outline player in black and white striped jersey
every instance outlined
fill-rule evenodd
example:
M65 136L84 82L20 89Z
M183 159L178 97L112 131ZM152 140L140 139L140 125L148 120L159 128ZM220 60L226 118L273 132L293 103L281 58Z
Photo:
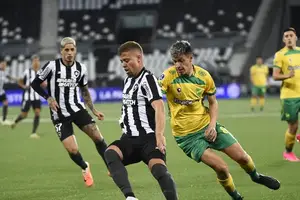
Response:
M142 161L146 164L155 178L159 183L164 195L167 200L178 200L175 183L172 177L168 171L166 165L165 145L166 145L164 134L165 122L165 117L164 104L162 100L162 93L157 80L153 74L144 68L143 61L143 51L141 46L137 42L129 41L119 46L119 55L124 69L129 77L124 80L122 114L120 120L120 124L123 133L120 139L113 142L107 149L105 153L106 160L111 176L116 184L124 194L126 200L137 200L134 194L130 184L125 166Z
M65 148L68 152L71 158L76 164L82 168L82 173L85 183L88 187L93 185L93 179L88 162L84 161L79 151L73 129L73 123L90 137L95 143L97 151L104 160L104 153L107 147L103 137L100 132L94 120L87 111L83 103L81 102L79 90L80 89L85 103L96 117L100 120L104 120L104 115L95 108L88 89L87 69L85 65L76 61L75 59L77 51L75 39L68 37L62 39L60 44L61 48L61 59L50 61L41 69L38 72L36 77L31 84L32 88L41 96L47 100L50 108L51 117L57 133ZM44 80L47 80L48 93L43 90L40 85Z
M8 106L8 102L4 88L4 85L7 80L9 77L7 73L6 68L7 64L6 61L2 60L0 63L0 101L2 104L2 119L1 124L5 125L9 125L12 123L7 120Z
M37 71L39 70L40 66L40 61L38 56L34 54L31 58L32 63L31 68L25 70L22 78L18 80L18 85L24 90L23 93L21 108L21 112L15 120L11 126L13 128L22 120L26 118L30 109L30 107L32 107L34 111L34 116L32 134L31 132L30 138L37 138L41 137L36 133L36 131L39 125L40 117L41 106L41 102L39 94L34 91L30 86L31 82L35 79Z

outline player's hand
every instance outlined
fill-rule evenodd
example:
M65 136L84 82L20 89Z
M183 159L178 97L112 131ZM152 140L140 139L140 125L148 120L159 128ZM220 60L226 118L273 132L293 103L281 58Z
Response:
M57 112L57 111L59 108L59 106L55 99L53 97L49 97L47 100L49 107L56 112Z
M166 152L166 140L164 136L156 136L156 139L157 147L161 153L165 154Z
M95 109L94 108L93 113L98 119L99 120L104 120L104 114L100 112Z
M207 126L209 127L205 130L205 136L206 140L210 142L214 142L217 137L217 133L215 127L211 126Z
M291 78L295 76L295 72L292 68L292 70L290 70L289 77L290 78Z

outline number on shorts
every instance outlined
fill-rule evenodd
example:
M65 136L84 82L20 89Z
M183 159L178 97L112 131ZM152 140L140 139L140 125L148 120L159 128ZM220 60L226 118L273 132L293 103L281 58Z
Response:
M61 136L61 131L62 123L57 123L59 124L55 124L55 128L57 133L60 138Z
M224 127L220 127L220 129L223 133L228 134L230 134L230 132Z

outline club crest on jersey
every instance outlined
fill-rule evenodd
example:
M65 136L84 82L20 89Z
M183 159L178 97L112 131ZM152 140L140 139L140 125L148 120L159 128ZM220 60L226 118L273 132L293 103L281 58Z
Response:
M138 84L135 84L133 88L133 92L137 90L138 88Z
M180 93L181 93L181 88L177 88L177 92Z
M163 73L159 78L159 80L163 80L165 76Z
M75 70L74 73L75 77L78 78L80 74L81 73L77 70Z

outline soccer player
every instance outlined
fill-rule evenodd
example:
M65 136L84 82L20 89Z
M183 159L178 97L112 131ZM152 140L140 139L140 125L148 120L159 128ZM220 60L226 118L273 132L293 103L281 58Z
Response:
M282 80L282 84L280 94L280 98L282 103L281 120L288 122L288 128L285 133L285 150L283 154L284 159L291 161L299 161L299 158L292 152L295 141L295 137L298 127L298 114L300 107L300 84L299 80L300 76L300 47L296 46L297 37L296 32L294 28L288 28L283 31L283 40L285 47L280 50L275 54L274 61L274 65L273 76L274 80Z
M142 161L146 164L154 177L158 182L164 195L167 200L178 200L177 196L176 187L171 175L168 171L165 163L166 159L165 150L166 152L166 143L164 135L165 123L165 119L164 104L162 100L162 95L157 80L153 74L144 68L143 59L143 49L139 44L133 41L128 41L120 46L118 51L122 65L128 77L124 80L123 97L122 114L119 122L123 133L120 139L113 142L106 150L105 156L110 173L115 183L120 189L127 200L137 200L134 194L130 184L125 166Z
M186 155L197 162L202 162L212 168L216 172L218 181L224 188L227 192L234 200L238 200L242 199L235 186L227 165L213 150L222 151L239 164L249 175L253 182L264 185L269 188L275 190L279 189L280 184L276 179L261 174L257 172L255 165L251 158L243 149L237 141L225 127L217 122L218 109L218 105L215 94L216 88L213 80L210 74L205 70L199 66L193 65L192 61L193 55L192 48L189 42L185 41L178 41L171 46L170 51L174 65L164 71L159 80L163 92L166 93L167 101L170 111L172 133L178 145ZM210 107L205 107L203 101L206 95Z
M85 161L78 150L78 146L74 134L73 127L73 123L91 138L95 143L97 151L104 160L104 153L107 147L103 137L100 132L94 120L87 111L80 98L79 89L80 89L85 103L96 117L100 120L104 120L104 115L95 108L88 89L87 69L85 65L75 60L77 49L75 39L68 37L62 39L60 44L61 50L61 58L56 60L50 61L42 68L38 71L36 77L31 84L32 88L41 96L46 99L50 108L51 118L55 127L56 132L70 156L70 157L82 170L83 177L86 185L88 187L93 185L93 178L90 169L89 163ZM47 81L48 94L41 86L41 85L46 79Z
M263 64L263 60L261 56L258 56L256 59L256 64L251 67L250 70L250 77L252 85L251 107L251 110L254 111L257 103L257 99L259 99L260 111L263 111L265 102L265 96L267 83L267 79L269 71L268 66L267 66Z
M7 78L9 78L6 72L6 65L7 65L6 61L1 61L0 64L0 100L2 103L2 119L1 123L4 125L10 125L10 123L7 119L8 107L8 102L4 88L4 84Z
M23 78L18 80L18 85L24 90L23 93L21 112L15 120L11 126L13 128L22 120L26 118L30 109L31 105L34 110L34 114L35 114L33 123L33 127L32 132L30 136L30 138L34 138L38 139L40 136L36 133L37 127L38 129L40 119L41 103L40 97L30 86L31 82L35 79L36 74L40 67L40 61L38 56L33 54L32 59L32 67L30 68L25 70L23 74Z

